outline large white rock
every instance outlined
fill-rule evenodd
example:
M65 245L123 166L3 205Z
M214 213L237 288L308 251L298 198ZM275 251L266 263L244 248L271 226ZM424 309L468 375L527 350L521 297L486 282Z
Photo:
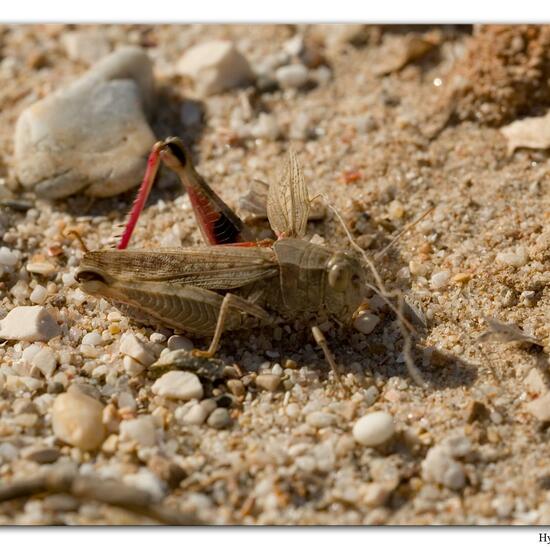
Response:
M217 40L202 43L190 48L179 61L177 67L178 73L192 78L198 95L210 95L222 92L247 83L253 79L253 73L247 60L237 49L231 41Z
M60 328L55 320L45 307L41 306L20 306L11 310L4 319L0 321L0 339L26 341L47 341L57 336L60 332Z
M70 86L60 90L28 107L19 117L15 131L15 160L17 176L25 189L34 189L39 195L49 198L63 197L82 191L91 196L110 196L129 189L140 182L145 166L147 154L156 139L146 120L145 112L152 107L154 87L151 61L144 51L135 47L125 47L104 58Z
M102 421L103 405L95 399L78 391L73 391L58 395L52 407L52 423L54 434L60 439L69 444L84 450L94 450L100 446L106 435Z

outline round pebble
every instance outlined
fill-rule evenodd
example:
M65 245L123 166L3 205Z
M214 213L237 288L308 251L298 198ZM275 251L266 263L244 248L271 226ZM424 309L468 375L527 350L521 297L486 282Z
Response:
M281 88L299 88L305 85L308 80L309 76L307 67L301 64L291 64L278 68L275 73L275 77Z
M430 284L433 289L438 290L444 288L448 284L451 275L449 271L446 270L433 273L430 279Z
M96 346L101 344L104 342L103 341L101 336L102 335L95 331L93 332L87 333L87 334L83 336L81 343L85 345Z
M227 409L223 408L217 408L208 416L207 424L211 427L217 429L223 429L231 424L231 419Z
M336 416L330 413L319 411L315 411L307 415L306 422L311 426L317 428L322 428L330 426L336 423Z
M256 377L256 386L272 392L276 391L279 386L281 381L281 377L277 375L271 374L261 374Z
M353 437L359 443L366 446L371 447L383 444L391 438L395 431L395 427L392 415L385 412L380 411L367 414L356 421L353 428Z
M84 450L93 450L99 447L105 438L105 431L102 421L103 405L98 401L77 391L58 395L52 407L52 423L54 434L60 439L69 444Z
M6 247L0 247L0 265L10 267L12 267L16 265L19 259L19 254L16 252L11 250Z
M132 441L136 442L145 447L150 447L154 445L156 441L155 424L154 419L149 415L144 415L134 419L125 420L120 423L119 430L121 440Z
M167 346L170 351L173 351L181 349L188 351L194 350L194 345L192 341L185 337L178 335L174 335L169 338L167 342Z
M198 377L193 373L178 371L169 371L162 376L153 384L152 391L157 395L168 398L185 400L196 399L201 399L203 395L203 387Z

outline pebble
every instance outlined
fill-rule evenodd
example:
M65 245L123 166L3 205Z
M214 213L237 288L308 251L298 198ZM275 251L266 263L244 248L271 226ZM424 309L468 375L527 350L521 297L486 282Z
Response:
M535 394L541 395L545 394L548 390L546 383L542 374L539 369L534 367L530 370L528 374L524 380L524 384L530 393Z
M309 78L308 68L301 64L291 64L278 68L275 73L275 77L280 87L284 89L297 88L303 87L307 82Z
M61 454L59 450L55 448L41 448L37 449L32 449L29 451L22 452L22 456L27 460L35 462L39 464L50 464L56 462L60 458Z
M496 261L502 264L514 267L521 267L529 261L529 257L527 249L523 246L518 246L514 251L500 252L496 255Z
M85 345L95 346L100 345L103 343L102 335L95 331L92 332L88 333L83 336L81 343Z
M120 340L120 353L123 355L128 356L146 367L147 367L154 363L156 359L155 356L147 345L139 339L132 333L125 333Z
M123 479L124 483L132 487L136 487L150 494L154 501L159 501L164 497L166 490L164 483L152 472L146 468L140 468L138 472L125 475Z
M330 413L326 413L321 411L314 411L306 416L306 422L311 426L317 428L324 428L335 424L337 419L336 416Z
M74 391L61 394L57 396L52 408L52 423L54 434L60 439L69 444L84 450L94 450L100 446L106 435L102 421L103 405L98 401L80 392Z
M146 367L137 361L133 358L127 355L125 355L122 362L124 371L131 377L138 376L144 371Z
M10 267L14 267L19 260L19 253L11 250L4 246L0 248L0 265Z
M46 288L38 284L31 293L29 297L30 301L34 303L39 305L43 304L47 297L48 293Z
M363 311L356 317L353 323L354 329L362 333L363 334L367 335L373 332L380 321L380 317L369 311Z
M247 59L242 55L231 41L223 40L214 40L199 44L191 48L182 56L177 65L177 72L182 75L191 77L194 82L196 92L201 96L217 94L253 81L253 74Z
M280 129L276 117L267 113L260 113L258 120L252 127L251 132L255 138L263 138L274 141L280 136Z
M0 338L6 340L33 341L47 341L59 335L60 329L56 321L44 306L22 306L16 307L9 312L5 318L0 321Z
M446 270L433 273L430 279L430 285L434 290L438 290L444 288L448 283L450 279L450 272Z
M191 351L194 349L194 345L192 341L185 337L178 335L174 335L169 338L167 342L167 346L169 350L173 351L181 349L187 351Z
M54 352L48 347L43 347L34 355L30 361L30 364L38 368L46 379L52 376L56 368L57 364L56 356Z
M430 449L421 465L422 477L425 481L438 483L454 490L458 490L464 487L466 480L465 472L462 465L452 457L449 448L445 445L438 445Z
M120 439L124 441L133 441L144 447L149 447L154 446L156 442L155 423L153 417L149 415L143 415L134 419L124 420L120 423L119 429Z
M189 372L175 371L171 371L166 373L156 380L152 387L153 393L160 396L175 399L189 400L192 399L201 399L204 393L202 385L198 377L194 374Z
M145 112L152 107L154 86L151 61L144 51L135 47L124 47L104 58L75 82L35 103L21 113L15 128L15 160L17 177L25 189L32 189L41 196L48 198L61 198L81 191L91 196L106 197L125 191L139 183L145 168L147 154L155 141L155 137L146 120Z
M40 275L45 277L49 277L57 272L57 268L52 263L43 261L45 262L30 262L26 264L26 268L28 272Z
M207 424L211 427L217 429L222 429L229 426L231 423L231 418L227 409L223 408L217 408L208 416Z
M531 401L526 404L526 410L541 422L546 422L550 421L550 392L549 392Z
M246 390L244 385L241 380L234 379L227 381L227 386L230 392L237 397L241 397L245 395Z
M188 425L202 425L205 421L208 416L209 412L206 408L202 406L202 405L198 403L193 405L192 405L190 409L185 413L181 419L181 423Z
M69 58L74 61L78 61L91 65L109 53L110 49L110 44L104 32L98 29L86 29L61 34L61 41Z
M279 386L281 381L281 377L277 375L271 374L261 374L256 377L255 382L256 386L272 392L276 391Z
M370 447L380 445L386 442L392 437L395 432L395 427L393 417L389 413L378 411L366 415L357 420L354 425L352 433L355 440L361 444Z

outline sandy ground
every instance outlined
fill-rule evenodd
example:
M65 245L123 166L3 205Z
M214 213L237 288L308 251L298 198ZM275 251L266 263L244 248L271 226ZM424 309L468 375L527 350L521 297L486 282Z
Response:
M147 375L127 376L118 350L121 335L129 331L149 337L155 331L113 313L115 308L64 283L62 276L74 270L83 255L74 241L62 235L68 227L78 228L90 249L104 246L123 223L134 193L95 202L81 195L53 203L18 194L33 205L27 212L2 208L2 245L21 252L19 269L0 278L0 312L30 303L28 296L37 283L49 289L46 305L54 309L65 330L50 345L57 355L57 370L34 391L7 384L7 374L27 374L22 354L28 344L9 342L0 349L3 388L0 394L0 440L11 445L0 460L0 485L31 478L52 467L28 458L27 448L49 447L58 450L57 463L85 474L136 480L160 494L166 507L196 514L207 523L290 524L541 524L550 522L548 423L530 414L525 405L547 389L525 382L526 376L546 375L550 342L548 245L549 185L547 152L522 150L510 156L493 117L487 123L464 108L453 111L445 91L456 64L463 63L472 28L369 28L362 44L339 43L323 51L333 76L312 89L256 93L251 89L235 90L200 100L204 124L185 129L180 117L181 103L194 97L189 83L174 74L173 66L188 46L218 37L234 39L253 65L280 51L297 30L291 26L104 27L113 45L132 43L146 47L154 60L160 95L152 125L157 136L180 135L192 146L199 171L234 208L254 178L272 180L291 142L300 157L311 193L326 192L370 255L382 250L399 230L433 206L435 211L403 236L377 264L387 287L400 289L425 317L427 325L415 335L414 357L429 387L418 388L407 373L402 354L403 340L391 311L383 312L380 324L369 337L328 326L329 343L344 374L347 391L342 393L305 326L258 330L225 338L219 356L226 364L236 363L244 373L245 394L230 405L231 425L222 430L178 423L176 409L183 404L154 395ZM13 188L13 126L22 109L86 71L86 64L69 60L60 41L68 26L29 26L0 28L0 175ZM99 400L126 419L152 413L157 420L158 444L144 450L115 438L97 452L82 451L54 437L51 422L51 400L42 398L78 383L93 387ZM154 190L133 241L133 247L192 246L201 242L187 199L175 179L166 173ZM0 523L134 523L144 519L101 503L39 496L0 503ZM355 420L377 409L393 414L397 432L392 440L378 449L361 446L351 435ZM438 44L432 52L384 75L376 68L397 56L389 46L402 43L412 31L417 37L436 32ZM465 447L449 458L464 474L456 489L432 477L426 455L455 436ZM514 324L543 344L536 347L479 338L487 329L486 317ZM273 114L282 130L279 140L238 138L239 117L254 121L261 111ZM332 215L309 225L309 233L334 248L347 248L346 237ZM26 273L24 263L58 244L63 252L54 258L57 272L47 280ZM282 387L274 393L255 387L254 376L264 370L282 375ZM185 473L172 484L151 462L158 454ZM105 334L104 345L91 349L80 341L92 329ZM318 428L306 419L315 410L332 414L330 425ZM216 398L228 392L223 383L204 387ZM119 394L136 405L120 413ZM501 261L511 251L512 262Z

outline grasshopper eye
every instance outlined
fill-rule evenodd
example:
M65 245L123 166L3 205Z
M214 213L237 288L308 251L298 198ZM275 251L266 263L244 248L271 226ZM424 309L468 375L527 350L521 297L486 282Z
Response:
M348 287L351 279L350 274L349 267L345 261L337 261L329 266L328 279L329 285L337 291L342 292Z

